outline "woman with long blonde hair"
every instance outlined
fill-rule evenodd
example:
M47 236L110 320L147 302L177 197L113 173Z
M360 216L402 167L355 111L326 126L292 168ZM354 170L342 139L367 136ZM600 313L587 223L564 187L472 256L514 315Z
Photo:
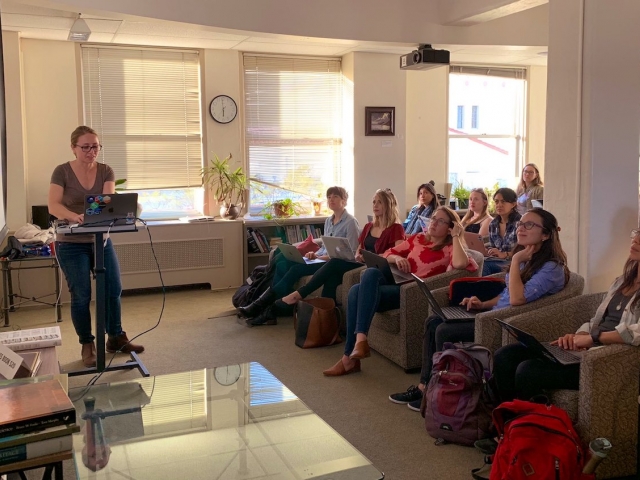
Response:
M461 222L466 231L478 234L482 236L488 236L489 232L489 225L494 218L488 213L488 198L485 192L482 188L477 188L472 190L469 199L469 210L463 218Z

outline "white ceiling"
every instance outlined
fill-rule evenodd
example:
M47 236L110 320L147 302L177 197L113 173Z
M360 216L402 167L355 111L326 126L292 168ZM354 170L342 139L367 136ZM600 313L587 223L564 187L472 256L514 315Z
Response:
M414 49L416 44L381 43L268 34L217 29L210 27L114 14L82 15L92 32L88 42L103 43L211 49L228 49L260 53L340 56L350 52L362 52L404 54ZM69 31L78 14L70 12L43 8L14 1L2 0L0 5L2 29L21 32L21 37L37 39L67 41ZM546 55L541 55L547 48L538 47L473 46L464 45L433 45L451 51L451 63L511 64L516 65L546 65Z

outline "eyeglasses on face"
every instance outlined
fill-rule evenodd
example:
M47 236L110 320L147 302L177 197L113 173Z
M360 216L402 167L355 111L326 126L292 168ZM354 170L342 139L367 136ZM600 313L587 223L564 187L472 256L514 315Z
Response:
M516 223L516 228L522 227L527 230L531 230L534 226L543 229L545 228L541 225L537 223L531 221L523 222L519 221L517 222Z
M102 150L102 145L78 145L76 144L75 146L80 148L84 153L89 153L92 149L94 152L98 152Z
M630 238L635 239L639 234L640 236L640 230L636 229L633 229L630 234Z
M536 173L534 170L525 170L524 169L523 174L527 174L532 175Z
M437 226L447 225L451 226L451 222L448 220L443 219L441 218L439 219L435 217L431 217L431 222Z

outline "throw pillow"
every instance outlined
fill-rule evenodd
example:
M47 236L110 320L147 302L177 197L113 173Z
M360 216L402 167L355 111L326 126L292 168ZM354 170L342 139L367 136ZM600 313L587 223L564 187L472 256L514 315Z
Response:
M303 256L309 252L314 252L318 251L320 247L314 242L313 236L310 234L304 241L299 243L296 247L300 252Z

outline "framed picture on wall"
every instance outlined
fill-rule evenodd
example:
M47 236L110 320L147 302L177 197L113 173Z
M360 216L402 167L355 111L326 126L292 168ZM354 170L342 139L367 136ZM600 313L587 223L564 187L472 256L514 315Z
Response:
M395 107L365 107L365 136L395 136Z

